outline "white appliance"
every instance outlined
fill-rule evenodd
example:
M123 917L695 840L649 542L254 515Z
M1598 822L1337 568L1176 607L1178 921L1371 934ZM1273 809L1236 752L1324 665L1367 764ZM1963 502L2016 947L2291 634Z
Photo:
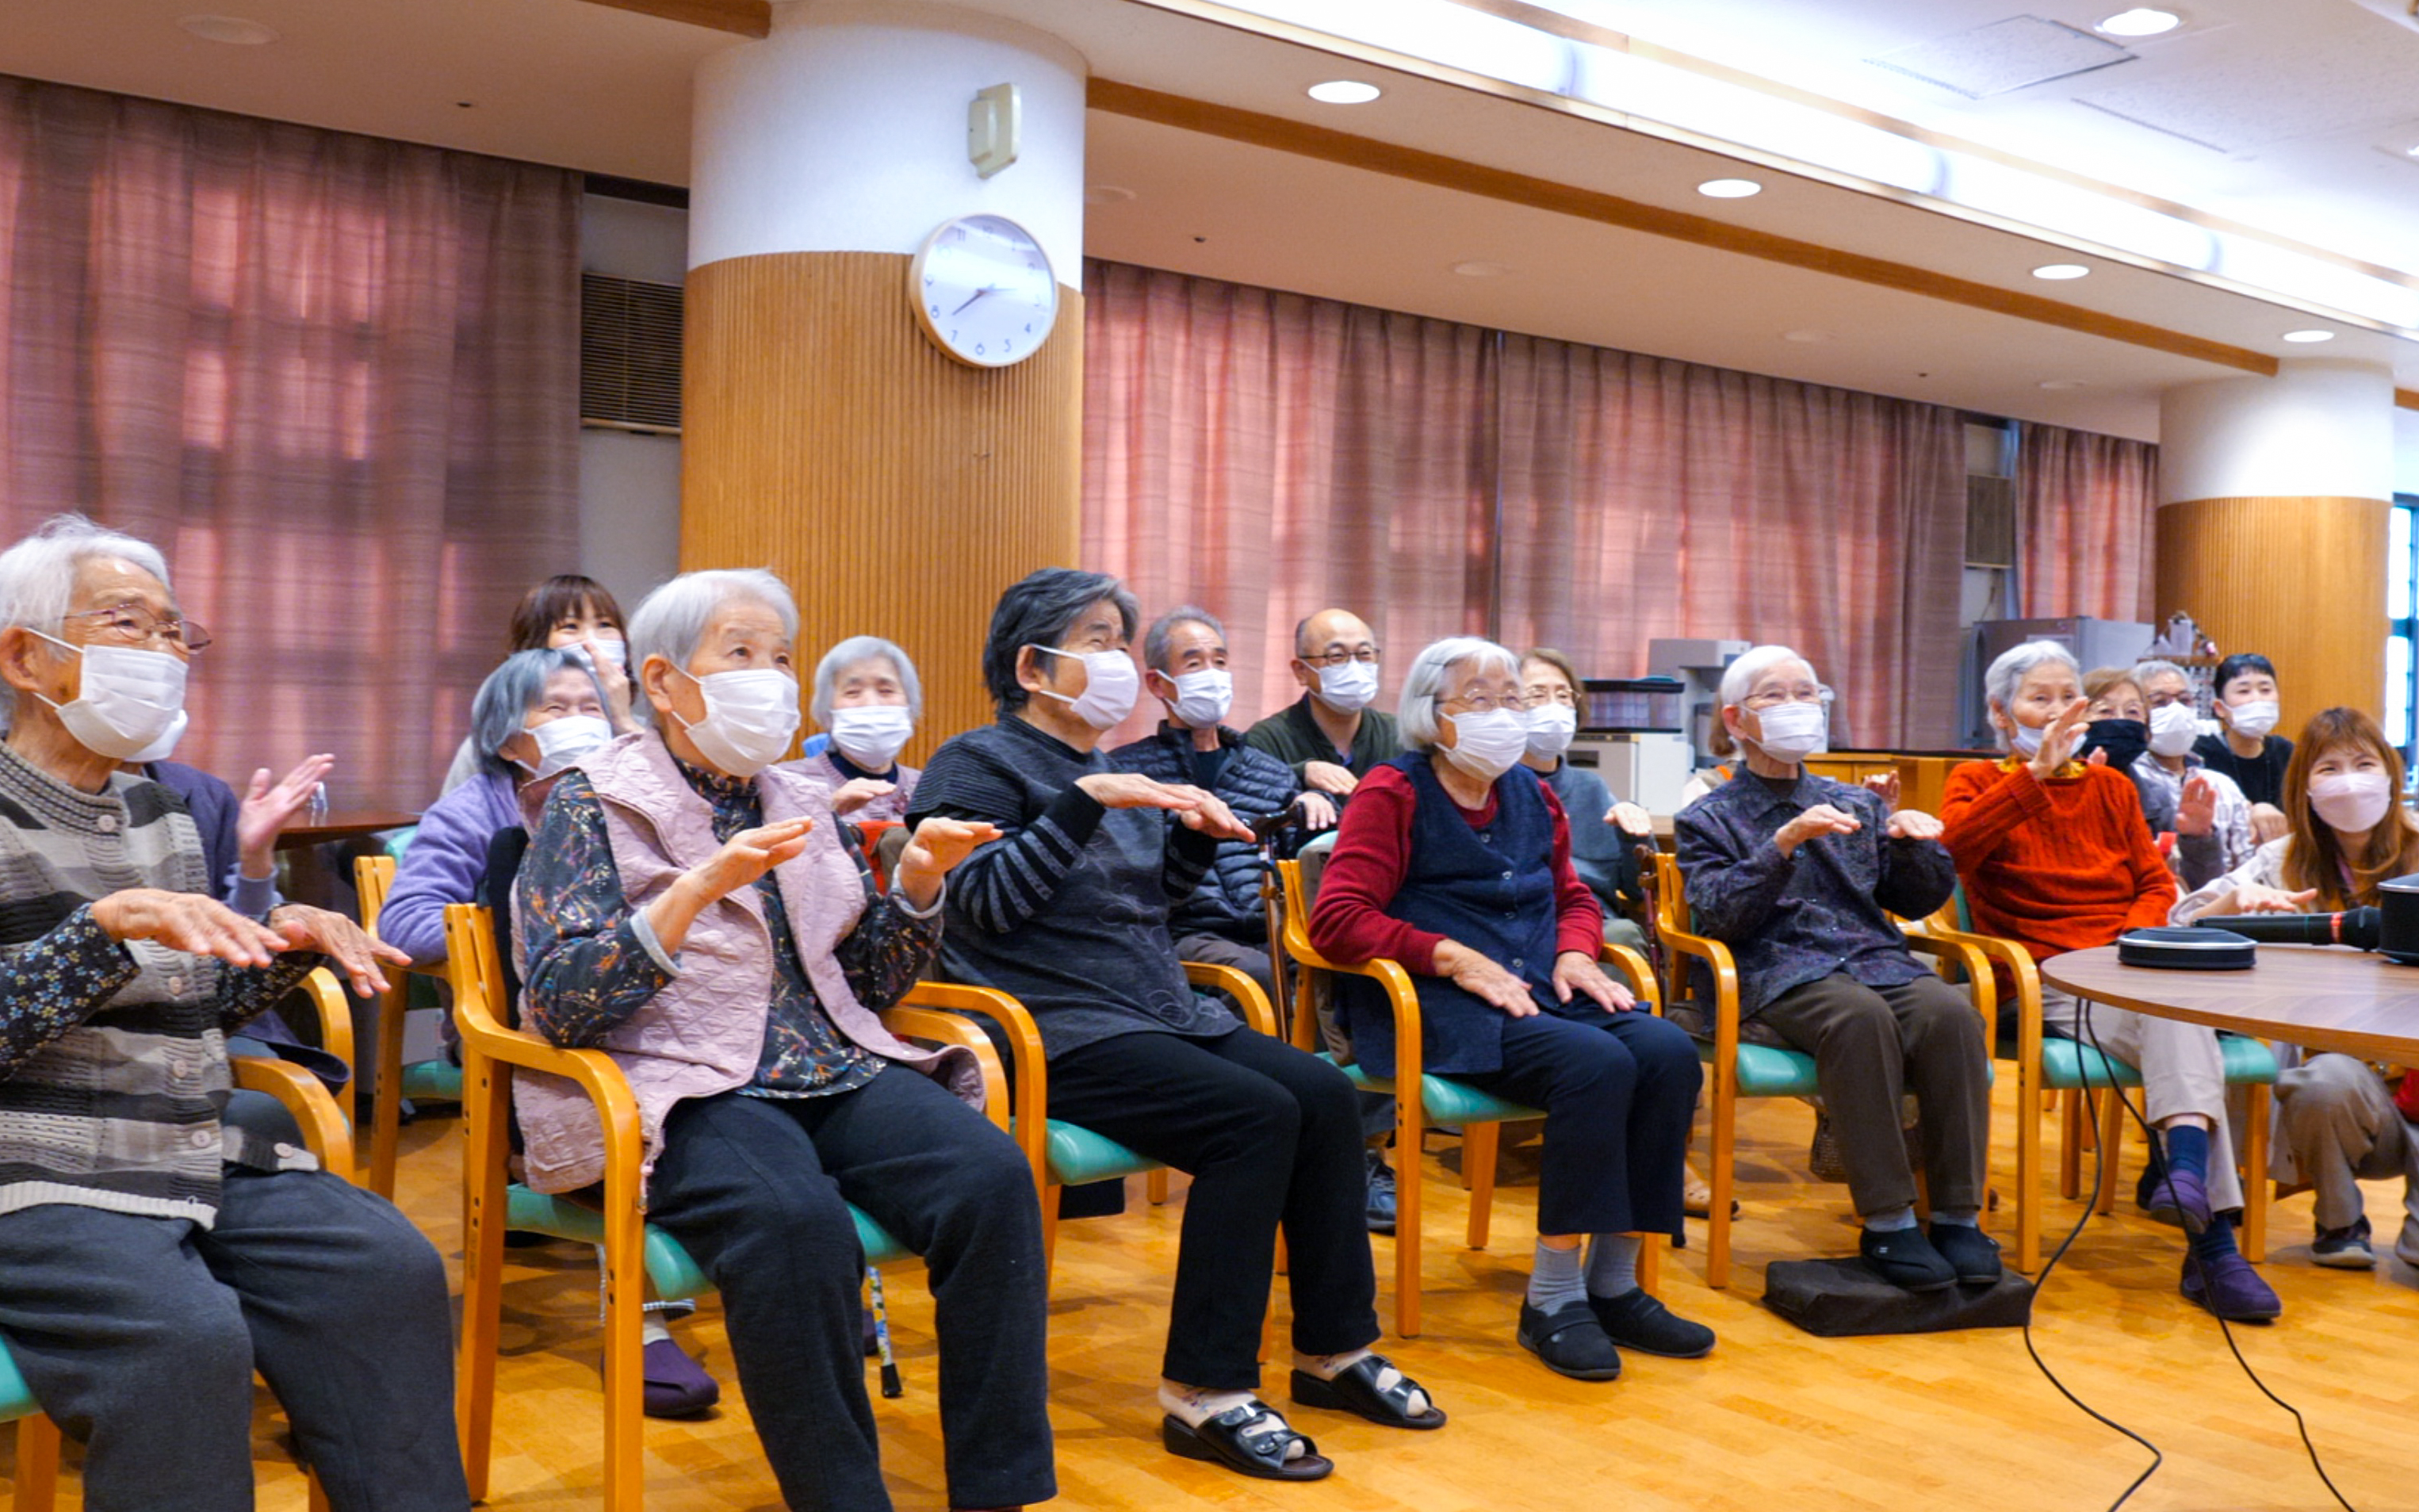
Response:
M1564 758L1575 767L1595 772L1618 801L1634 802L1656 815L1674 812L1693 766L1689 745L1680 734L1662 732L1637 732L1614 734L1584 733L1575 738Z
M1711 749L1710 737L1719 726L1719 684L1723 671L1732 661L1750 649L1752 643L1743 640L1696 639L1652 639L1649 643L1649 675L1675 679L1683 685L1681 731L1694 765L1712 766L1719 760ZM1655 811L1670 811L1648 805Z

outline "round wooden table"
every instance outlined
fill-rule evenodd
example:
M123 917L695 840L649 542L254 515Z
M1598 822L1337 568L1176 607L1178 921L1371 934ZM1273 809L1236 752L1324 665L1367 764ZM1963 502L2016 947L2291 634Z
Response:
M2240 971L2187 971L2120 965L2114 945L2054 957L2040 967L2043 981L2091 1001L2318 1050L2331 1050L2390 1065L2419 1066L2419 966L2398 965L2375 953L2345 948L2261 943L2253 968Z

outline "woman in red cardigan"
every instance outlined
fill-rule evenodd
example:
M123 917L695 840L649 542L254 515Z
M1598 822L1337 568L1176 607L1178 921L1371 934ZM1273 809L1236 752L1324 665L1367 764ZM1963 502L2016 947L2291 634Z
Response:
M2072 759L2088 712L2075 658L2055 642L2029 642L2001 655L1985 674L1991 717L2009 754L2000 761L1966 763L1950 773L1941 816L1976 929L2020 942L2037 961L2110 943L2130 929L2165 925L2177 886L2152 841L2132 780L2119 769ZM2166 1176L2153 1190L2152 1213L2179 1221L2192 1237L2180 1284L2184 1296L2227 1319L2267 1321L2281 1314L2281 1302L2237 1250L2231 1218L2243 1200L2226 1123L2223 1057L2213 1030L2078 1000L2043 984L2043 1020L2049 1031L2093 1044L2141 1071L2149 1119L2162 1131Z

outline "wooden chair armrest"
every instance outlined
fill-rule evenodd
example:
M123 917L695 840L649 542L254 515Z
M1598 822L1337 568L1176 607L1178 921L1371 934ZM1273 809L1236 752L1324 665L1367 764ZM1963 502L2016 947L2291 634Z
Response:
M1627 979L1636 998L1658 1015L1661 1011L1661 994L1651 966L1642 953L1630 947L1608 943L1601 948L1600 961L1617 965Z
M1905 935L1905 944L1912 952L1933 956L1954 964L1964 975L1972 1000L1988 1026L1996 1024L1996 982L1987 956L1971 942L1928 931L1919 933L1911 929Z
M328 1171L350 1181L354 1176L351 1130L334 1099L316 1075L291 1062L246 1056L230 1058L235 1086L272 1096L292 1114L302 1132L306 1143Z
M1203 962L1184 962L1183 966L1188 981L1194 986L1211 988L1233 997L1240 1008L1245 1023L1255 1030L1273 1038L1280 1037L1273 1008L1266 994L1249 974L1237 967Z
M621 1067L603 1050L563 1049L530 1032L505 1026L497 1016L490 994L501 976L496 959L492 919L488 908L469 904L448 904L444 911L448 953L447 977L455 996L454 1012L468 1056L482 1056L505 1065L563 1077L577 1084L595 1105L603 1128L609 1169L626 1160L634 1176L644 1150L636 1102Z
M350 1068L356 1067L354 1028L349 1000L333 972L325 965L316 968L305 977L300 989L311 1001L317 1022L320 1048ZM391 966L384 968L391 975L397 969Z
M975 1057L983 1085L985 1114L1005 1133L1012 1130L1007 1077L993 1041L969 1019L944 1010L903 1006L895 1006L881 1015L885 1026L897 1037L963 1048Z
M1009 1128L1032 1170L1038 1193L1047 1185L1047 1076L1044 1046L1031 1013L1014 996L990 988L920 980L902 997L900 1007L931 1009L957 1014L980 1013L1000 1025L1009 1046L1010 1063L1007 1070L1015 1115Z

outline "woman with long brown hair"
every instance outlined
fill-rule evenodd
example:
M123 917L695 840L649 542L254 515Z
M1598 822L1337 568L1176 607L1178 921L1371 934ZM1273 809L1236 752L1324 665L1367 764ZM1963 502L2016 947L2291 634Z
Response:
M2178 902L2172 922L2233 913L2329 911L2376 903L2380 881L2419 872L2419 821L2401 801L2404 762L2374 720L2359 710L2334 706L2314 716L2294 747L2280 793L2288 833L2261 846L2249 862ZM2294 1046L2281 1046L2272 1174L2279 1180L2316 1188L2315 1262L2334 1268L2369 1269L2375 1262L2359 1180L2404 1176L2406 1217L2395 1248L2407 1262L2419 1264L2419 1131L2404 1121L2396 1106L2388 1077L2355 1057L2328 1053L2306 1057Z

